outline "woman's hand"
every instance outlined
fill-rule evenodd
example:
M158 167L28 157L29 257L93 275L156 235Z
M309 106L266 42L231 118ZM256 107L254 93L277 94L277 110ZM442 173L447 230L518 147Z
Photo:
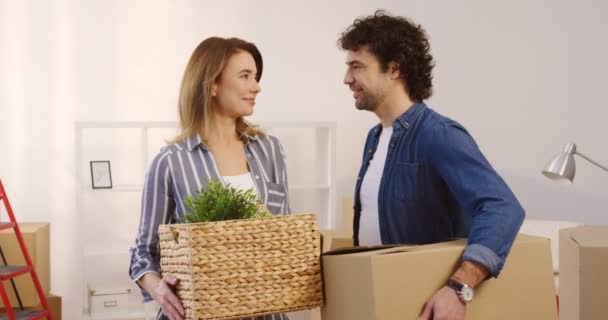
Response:
M174 292L174 286L180 281L176 278L171 276L165 276L161 279L157 273L147 273L140 279L140 283L145 290L149 292L152 296L160 305L165 315L171 320L183 320L185 316L185 311L178 297Z

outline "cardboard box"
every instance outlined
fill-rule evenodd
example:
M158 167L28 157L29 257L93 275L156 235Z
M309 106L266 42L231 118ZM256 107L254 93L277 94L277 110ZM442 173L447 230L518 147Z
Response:
M62 314L62 301L60 296L50 294L46 297L49 305L49 309L50 309L53 320L61 320ZM41 304L33 308L27 308L27 310L42 310L43 308ZM3 308L0 308L0 316L5 316L7 311ZM13 307L13 311L18 311L18 307Z
M320 230L322 237L322 252L325 252L341 248L353 246L353 241L352 237L353 231L353 209L354 201L352 197L344 197L342 200L342 220L338 229L330 230Z
M50 293L47 297L47 301L53 318L53 320L61 320L62 318L62 298L59 296L51 294Z
M322 248L322 252L326 252L342 248L349 247L353 246L353 238L346 234L341 231L331 230L320 230L321 236Z
M560 284L559 289L560 319L577 320L582 319L587 320L608 319L608 310L606 306L606 290L608 286L608 226L580 226L561 230L559 242L560 250Z
M45 295L47 295L50 289L50 227L48 223L19 223L19 225L24 241L42 287ZM5 255L8 265L26 265L25 259L22 253L13 229L11 228L0 231L0 245ZM14 278L17 289L24 307L33 307L40 304L40 300L36 292L34 284L29 273ZM5 281L3 285L9 296L11 305L18 308L18 303L13 291L10 281ZM0 307L3 307L1 300Z
M416 319L422 310L423 305L436 291L442 287L458 265L466 242L462 240L420 246L402 246L364 251L353 248L340 250L324 254L322 258L326 304L322 309L322 320L369 320L376 319L389 320ZM477 287L475 299L467 306L467 320L507 319L530 320L557 320L557 310L554 288L550 244L548 239L524 235L519 235L514 245L504 268L499 278L488 280Z

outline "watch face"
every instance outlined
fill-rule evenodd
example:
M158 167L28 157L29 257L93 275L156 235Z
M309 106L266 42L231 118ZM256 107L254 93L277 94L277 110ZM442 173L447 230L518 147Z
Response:
M465 302L468 302L472 301L474 294L474 292L472 288L465 285L461 290L461 294L462 298Z

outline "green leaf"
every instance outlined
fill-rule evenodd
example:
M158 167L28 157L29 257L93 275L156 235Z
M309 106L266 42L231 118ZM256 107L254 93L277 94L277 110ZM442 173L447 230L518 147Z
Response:
M190 223L244 219L268 217L272 215L266 210L262 210L258 203L259 201L256 193L254 189L240 190L228 184L224 187L220 181L211 179L205 188L195 192L195 196L187 196L183 198L184 203L190 210L181 220L181 222Z

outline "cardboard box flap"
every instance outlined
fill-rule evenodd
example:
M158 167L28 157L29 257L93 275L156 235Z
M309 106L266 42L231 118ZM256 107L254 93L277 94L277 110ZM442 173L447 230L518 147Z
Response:
M543 239L549 241L550 241L550 238L546 237L539 236L522 233L519 233L516 238L516 241L521 242L526 242L537 241L541 239Z
M565 230L569 233L569 238L580 247L593 248L604 248L608 246L608 232L606 231L606 227L594 226L584 226Z
M420 251L428 252L436 250L456 249L461 251L466 244L466 239L457 239L439 243L416 245L417 244L401 245L397 246L388 250L384 250L376 252L377 255L384 254L390 254L407 252L410 253L414 253Z
M447 248L461 247L466 244L466 239L458 239L450 241L431 244L415 245L417 244L401 245L387 245L365 246L361 246L341 248L324 253L324 255L358 254L367 256L370 255L376 255L397 253L404 252L411 252L419 250L443 250Z
M380 245L376 246L358 246L342 248L337 249L324 253L324 255L336 255L351 254L364 253L379 254L385 252L385 250L399 250L398 248L402 246L394 245Z
M400 253L406 253L429 252L439 250L447 250L456 249L462 251L464 246L466 245L466 239L458 239L445 242L431 244L417 245L412 244L410 245L402 245L395 247L390 250L383 250L376 253L377 255L381 255Z
M324 253L324 255L360 254L365 256L372 255L388 254L402 252L411 252L421 250L427 251L430 250L442 250L455 248L462 249L463 246L466 246L466 239L455 239L444 242L418 245L417 244L399 245L395 244L391 245L361 246L352 246L335 249ZM547 238L523 234L518 234L516 241L520 243L524 243L532 241L536 241L540 239L551 241Z
M462 249L466 244L466 239L454 239L444 242L421 245L418 246L417 250L425 250L444 249L449 248L458 247Z
M38 229L46 227L50 223L40 222L28 222L26 223L21 223L19 224L19 228L22 233L33 233L37 231ZM10 233L14 232L13 231L9 229L5 232Z
M437 249L442 250L448 247L462 245L462 241L454 241L454 244L450 243L423 245L388 245L366 246L361 246L341 248L324 253L324 255L342 255L347 254L365 256L390 254L408 252L413 252L420 249L429 250Z

